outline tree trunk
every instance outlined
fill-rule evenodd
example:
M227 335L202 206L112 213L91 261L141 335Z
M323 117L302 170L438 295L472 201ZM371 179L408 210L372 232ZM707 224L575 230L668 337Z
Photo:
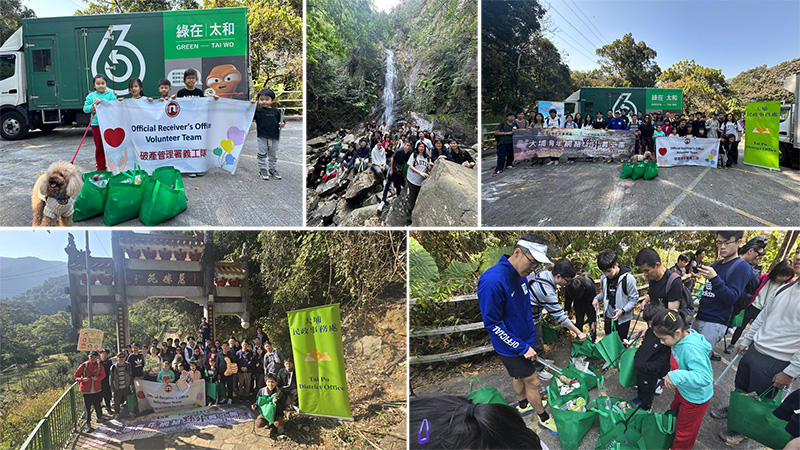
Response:
M791 253L795 250L798 240L800 237L800 230L788 230L784 236L784 240L779 249L775 259L772 263L770 267L770 272L776 264L783 260L791 257Z

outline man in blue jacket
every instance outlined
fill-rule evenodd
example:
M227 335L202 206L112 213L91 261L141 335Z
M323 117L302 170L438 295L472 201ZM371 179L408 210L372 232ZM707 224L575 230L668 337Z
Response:
M554 421L545 410L539 392L540 381L534 365L537 355L534 349L536 342L536 333L531 310L527 276L542 264L551 264L546 255L547 247L542 236L526 234L522 236L515 246L512 255L504 255L497 264L483 273L478 282L478 299L484 325L490 336L491 343L513 380L513 385L519 401L518 411L525 412L535 410L539 418L539 426L557 435Z
M711 266L699 266L697 272L707 280L702 294L693 328L702 334L712 346L711 360L718 361L722 358L713 352L713 348L723 337L727 330L734 304L741 295L752 276L753 271L749 263L738 256L738 249L742 242L744 231L738 230L717 230L716 244L721 258Z

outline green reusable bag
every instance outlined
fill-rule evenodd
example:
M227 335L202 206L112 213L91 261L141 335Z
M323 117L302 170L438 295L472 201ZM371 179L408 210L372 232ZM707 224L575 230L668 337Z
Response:
M570 361L569 367L563 371L567 376L578 379L582 385L585 385L587 390L593 389L599 385L602 385L604 378L600 373L590 366L589 370L595 374L593 375L588 374L574 367Z
M470 376L470 393L465 397L475 404L487 404L491 403L509 405L497 388L486 388L478 376ZM477 379L482 387L479 389L473 391L473 379Z
M127 409L129 413L134 413L138 404L138 400L135 391L132 391L127 397L126 401Z
M602 356L596 347L596 344L592 342L588 339L582 342L576 338L573 342L570 355L573 357L579 355L583 355L589 358L601 359Z
M576 395L585 396L587 401L587 408L589 407L588 398L588 393L589 389L580 379L577 375L578 370L573 368L572 370L567 368L563 369L560 369L563 375L571 379L578 379L580 386L569 393L562 396L560 393L556 379L559 374L555 373L548 387L548 401L551 402L558 400L563 400L562 404Z
M145 190L139 214L139 218L145 226L155 226L172 218L187 209L187 198L185 193L180 171L171 166L166 166L155 169Z
M276 405L273 401L274 396L260 396L257 400L256 404L261 414L269 423L273 423L275 419L276 411Z
M625 349L622 343L621 339L616 331L616 320L611 320L611 332L607 334L604 338L597 342L596 346L602 357L606 362L610 364L614 362L611 368L619 368L619 362L617 358Z
M775 399L769 399L765 397L775 388L771 386L757 398L746 396L744 392L738 389L731 392L729 403L729 413L727 421L728 428L744 435L768 447L778 449L784 448L793 437L785 430L786 422L777 418L772 413L781 403L780 396Z
M541 321L542 335L542 339L544 343L554 342L558 340L558 336L556 330L551 327L547 322Z
M563 449L578 449L583 438L594 423L597 412L588 408L588 391L583 385L572 392L562 397L558 395L558 388L552 384L547 387L549 401L553 417L557 427L559 440ZM558 407L574 399L583 398L587 404L587 412L563 410Z
M664 413L646 412L640 415L638 411L629 422L629 426L640 432L648 449L666 450L671 448L675 435L676 428L677 410L668 410Z
M76 199L74 205L73 221L81 221L103 213L105 204L107 189L107 185L102 187L92 182L92 178L97 176L99 182L105 181L106 183L114 175L109 171L96 171L85 173L82 177L84 183L80 193Z
M408 177L407 176L409 168L409 164L407 163L405 163L403 167L402 174L404 179Z
M619 382L624 387L631 387L637 384L637 371L635 367L634 360L636 348L630 347L624 351L619 361Z
M615 397L600 396L593 401L592 409L598 412L599 428L601 434L608 432L618 423L628 420L629 424L629 428L638 421L640 417L648 412L639 409L634 414L633 409L623 414L623 413L615 404L624 400L629 403L631 407L635 409L635 406L626 400ZM606 397L610 400L610 409L606 409L605 404ZM631 413L633 413L633 417L631 417Z
M646 180L650 180L658 176L658 168L655 161L649 161L645 163L645 169L643 178Z
M640 179L644 177L645 173L645 163L643 162L636 162L633 167L631 178L634 180Z
M143 196L149 181L147 173L136 164L135 169L119 173L109 180L105 206L103 214L103 222L108 226L112 226L138 217L141 207ZM136 180L139 180L139 184L136 184Z
M595 450L627 450L631 449L646 450L647 447L643 438L640 433L628 426L626 430L625 425L620 423L604 433L601 433L595 446Z
M633 170L633 163L632 163L628 161L624 161L623 164L621 171L620 178L622 179L631 178Z
M743 322L744 310L741 311L741 312L732 318L729 326L732 327L741 327Z
M205 382L206 390L206 396L212 398L215 402L222 398L225 398L225 388L224 383L220 382L213 383L208 381Z

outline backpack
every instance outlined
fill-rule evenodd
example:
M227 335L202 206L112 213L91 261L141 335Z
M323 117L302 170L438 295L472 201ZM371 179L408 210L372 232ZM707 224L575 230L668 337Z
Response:
M797 279L793 281L778 289L774 295L776 297L784 291L797 284L800 279Z
M672 285L676 280L680 283L681 289L681 294L680 305L679 309L685 313L693 309L693 304L692 300L691 293L688 288L684 285L677 274L671 273L668 279L667 279L665 288L667 293L670 291Z
M740 296L736 301L733 306L733 311L731 317L734 317L749 306L753 302L753 298L755 294L755 290L759 287L758 279L759 275L755 274L747 283L744 290ZM754 279L756 281L754 284Z

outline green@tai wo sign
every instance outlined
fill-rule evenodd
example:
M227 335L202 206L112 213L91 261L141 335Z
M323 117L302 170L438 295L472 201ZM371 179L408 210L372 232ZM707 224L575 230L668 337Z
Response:
M343 352L340 310L337 304L288 312L288 319L297 378L299 408L301 413L312 415L352 420L349 399Z
M743 160L745 164L774 169L779 169L779 130L780 102L764 102L750 103L746 104L745 135L745 151Z

